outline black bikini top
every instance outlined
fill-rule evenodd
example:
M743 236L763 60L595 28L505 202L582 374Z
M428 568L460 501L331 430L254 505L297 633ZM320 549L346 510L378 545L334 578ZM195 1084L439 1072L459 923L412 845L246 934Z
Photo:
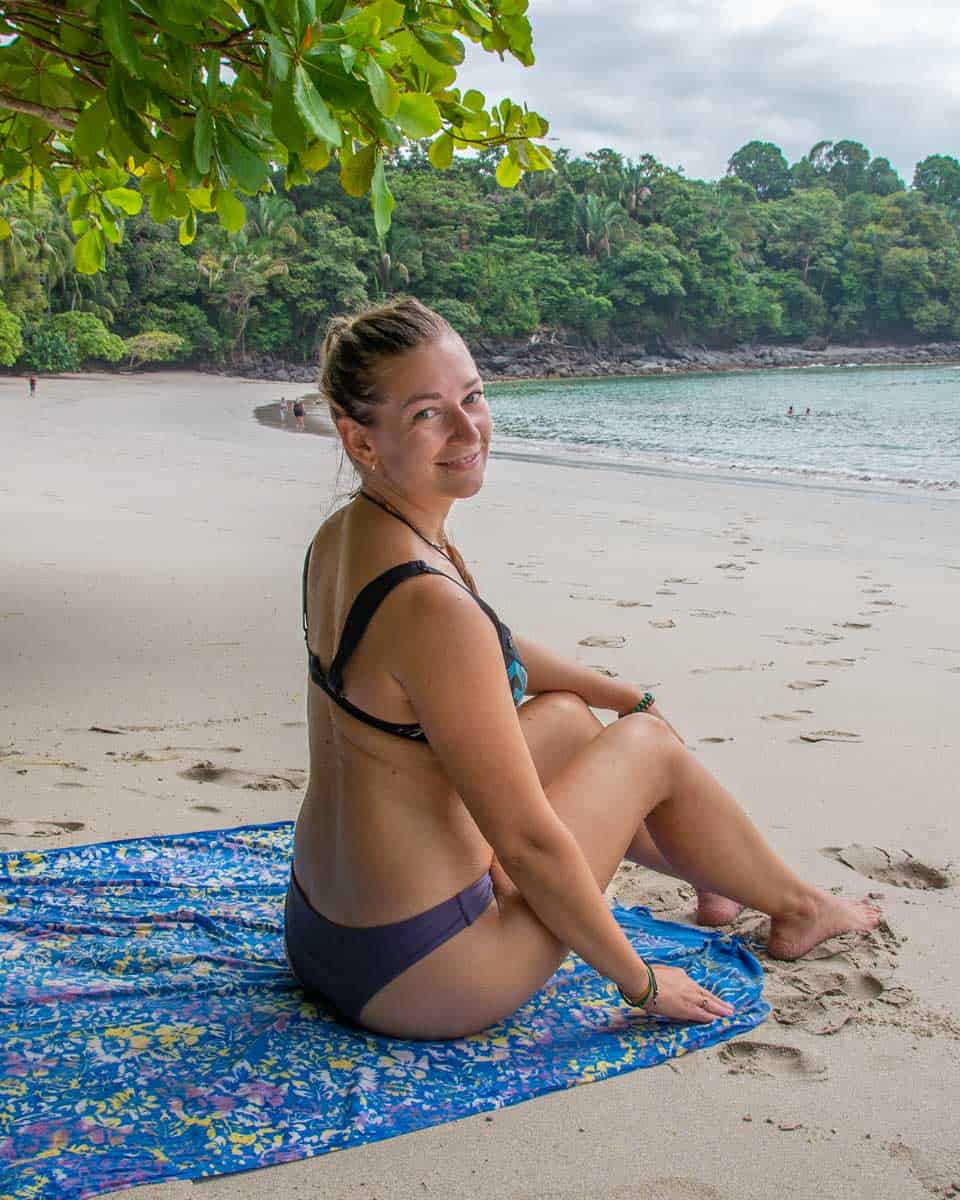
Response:
M387 721L365 712L354 705L343 695L343 674L347 664L376 610L388 594L403 581L422 574L440 575L468 592L490 618L497 630L515 705L520 705L526 692L527 672L515 648L510 630L501 622L492 608L463 584L421 560L400 563L380 574L360 591L349 610L335 655L329 669L325 669L307 644L310 677L340 708L357 719L379 730L410 740L427 742L426 736L418 723L397 723ZM305 641L307 637L307 579L312 545L307 550L303 571L303 625Z

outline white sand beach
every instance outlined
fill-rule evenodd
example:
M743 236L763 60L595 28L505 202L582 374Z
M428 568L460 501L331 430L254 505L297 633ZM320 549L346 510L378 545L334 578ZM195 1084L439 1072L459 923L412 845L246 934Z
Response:
M486 596L509 624L566 654L650 686L666 714L792 865L820 885L880 897L887 924L866 940L835 939L798 964L764 963L773 1015L750 1035L671 1063L356 1150L202 1183L205 1198L518 1200L918 1200L960 1194L960 960L954 940L960 911L960 731L960 502L940 495L818 488L707 475L576 468L492 459L482 494L453 512L452 532ZM304 718L306 669L298 605L304 547L336 498L338 449L333 440L257 422L255 407L294 397L296 386L181 373L44 378L34 401L23 379L0 379L0 850L30 849L295 817L307 762ZM610 892L671 918L690 920L690 889L638 869L622 869ZM141 1200L194 1196L194 1184L179 1181L124 1193ZM751 933L759 919L745 913L738 928Z

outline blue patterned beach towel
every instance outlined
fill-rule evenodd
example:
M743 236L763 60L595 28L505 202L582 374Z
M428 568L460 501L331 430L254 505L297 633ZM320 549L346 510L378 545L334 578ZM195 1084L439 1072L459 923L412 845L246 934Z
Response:
M655 920L643 909L615 909L616 917L638 950L654 962L680 965L737 1006L736 1016L706 1025L680 1026L634 1015L621 1004L612 985L573 954L538 995L504 1022L478 1036L447 1042L402 1042L346 1027L305 997L285 968L281 917L291 855L292 823L283 823L0 856L0 1200L75 1200L146 1182L218 1175L322 1154L521 1102L544 1093L606 1078L716 1043L756 1026L767 1014L760 966L738 941L718 934Z

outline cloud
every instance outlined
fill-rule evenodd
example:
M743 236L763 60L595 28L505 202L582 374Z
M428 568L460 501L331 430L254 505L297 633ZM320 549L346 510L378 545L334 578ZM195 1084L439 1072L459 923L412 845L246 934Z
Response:
M463 86L479 87L489 98L523 100L550 120L553 142L581 153L607 145L634 159L646 151L693 177L715 178L724 173L729 155L753 138L777 142L793 162L821 139L851 138L888 157L909 184L915 163L930 153L958 154L960 30L952 7L935 0L919 0L908 7L887 0L790 3L754 0L720 6L710 0L674 0L657 8L636 5L635 0L610 0L601 7L578 0L532 0L530 10L537 63L532 69L472 51L462 71Z

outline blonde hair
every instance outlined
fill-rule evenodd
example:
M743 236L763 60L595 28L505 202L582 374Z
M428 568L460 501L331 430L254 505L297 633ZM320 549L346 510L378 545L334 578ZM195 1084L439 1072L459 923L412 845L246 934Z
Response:
M345 415L364 427L373 424L376 407L385 400L376 390L378 369L384 361L448 336L460 337L450 324L440 315L412 297L403 297L349 316L334 317L329 323L322 348L321 392L328 404L332 420ZM477 594L477 586L458 549L448 540L445 551L461 576L473 592Z

